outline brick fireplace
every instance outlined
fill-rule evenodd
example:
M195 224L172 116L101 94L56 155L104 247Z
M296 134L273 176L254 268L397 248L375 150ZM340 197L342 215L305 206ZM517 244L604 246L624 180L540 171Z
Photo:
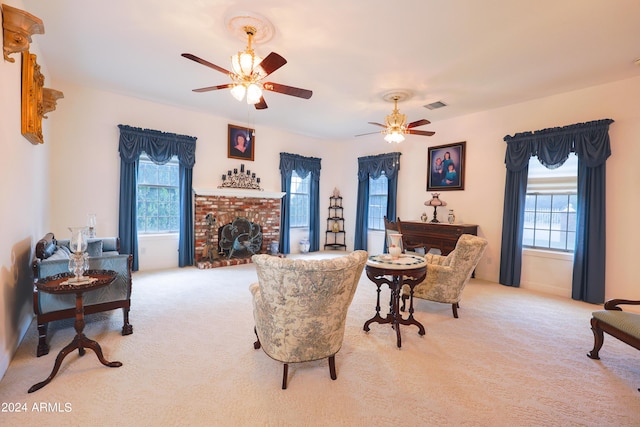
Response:
M267 248L270 242L279 240L281 209L281 199L285 193L277 192L268 192L256 190L224 188L220 189L194 189L194 225L195 247L195 262L197 267L202 269L249 263L251 258L217 258L212 261L206 255L207 238L209 226L206 215L211 214L216 220L217 227L221 227L232 222L239 217L243 217L262 226L262 245L260 253L267 253ZM213 238L216 248L218 244L217 228Z

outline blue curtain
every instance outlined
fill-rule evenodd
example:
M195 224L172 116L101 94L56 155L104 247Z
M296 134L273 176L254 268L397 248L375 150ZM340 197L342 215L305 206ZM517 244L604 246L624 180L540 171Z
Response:
M398 172L400 168L400 152L391 153L358 158L358 184L357 205L356 224L354 240L354 250L367 250L368 218L369 184L369 178L375 179L380 177L383 172L387 176L388 180L387 218L396 218L397 212L397 198Z
M192 202L192 172L195 161L195 154L196 138L194 137L132 127L125 125L118 125L120 131L119 150L121 161L120 187L119 234L121 245L121 253L133 254L133 270L138 271L137 212L137 173L140 153L145 152L154 163L165 164L175 155L179 159L180 189L180 220L179 243L179 267L193 265L194 261L193 213Z
M305 157L299 155L287 153L280 153L281 188L285 194L281 203L281 212L280 243L279 241L280 252L286 254L290 253L290 238L289 234L290 220L290 214L289 209L291 186L291 179L293 171L304 180L311 173L310 185L309 218L310 218L309 233L310 251L318 251L320 246L320 223L319 200L319 184L321 165L321 158Z
M522 232L529 158L536 155L540 162L548 168L557 168L565 162L571 152L575 152L578 158L578 202L572 290L572 298L598 304L604 301L605 288L606 210L606 174L605 163L611 152L608 132L612 119L605 119L596 121L537 131L520 133L513 136L504 136L507 147L505 162L507 169L503 215L503 227L500 272L500 284L519 287L521 270Z

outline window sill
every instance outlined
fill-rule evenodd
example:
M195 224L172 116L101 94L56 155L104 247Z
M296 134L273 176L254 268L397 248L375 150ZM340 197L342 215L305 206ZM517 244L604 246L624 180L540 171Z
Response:
M543 258L561 260L569 261L573 261L574 257L573 253L555 251L539 249L529 248L523 248L522 252L523 256L529 256Z

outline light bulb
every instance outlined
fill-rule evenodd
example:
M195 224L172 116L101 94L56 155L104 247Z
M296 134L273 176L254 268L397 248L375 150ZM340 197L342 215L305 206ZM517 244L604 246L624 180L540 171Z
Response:
M262 60L262 58L253 54L249 53L245 52L238 52L238 54L232 56L232 67L234 72L239 75L244 76L249 76Z
M247 89L247 103L250 104L256 104L261 101L260 100L262 96L262 91L259 86L255 84L251 84Z
M389 143L393 143L394 142L399 143L405 140L404 136L400 133L396 131L389 133L383 138Z
M246 88L242 85L240 84L236 84L230 91L232 95L236 100L241 101L242 101L244 97L246 92Z

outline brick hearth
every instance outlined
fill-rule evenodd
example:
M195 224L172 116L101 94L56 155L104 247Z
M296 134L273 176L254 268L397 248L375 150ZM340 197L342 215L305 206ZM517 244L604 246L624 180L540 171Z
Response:
M232 222L236 217L244 217L262 226L263 239L260 253L266 253L269 243L279 239L279 235L281 211L281 199L284 193L237 189L218 189L210 190L194 189L195 213L194 221L195 249L195 258L197 267L202 269L250 263L250 258L217 259L211 262L205 256L207 233L208 226L206 220L206 216L211 213L216 219L218 227ZM217 248L218 241L217 230L214 236L214 242Z

